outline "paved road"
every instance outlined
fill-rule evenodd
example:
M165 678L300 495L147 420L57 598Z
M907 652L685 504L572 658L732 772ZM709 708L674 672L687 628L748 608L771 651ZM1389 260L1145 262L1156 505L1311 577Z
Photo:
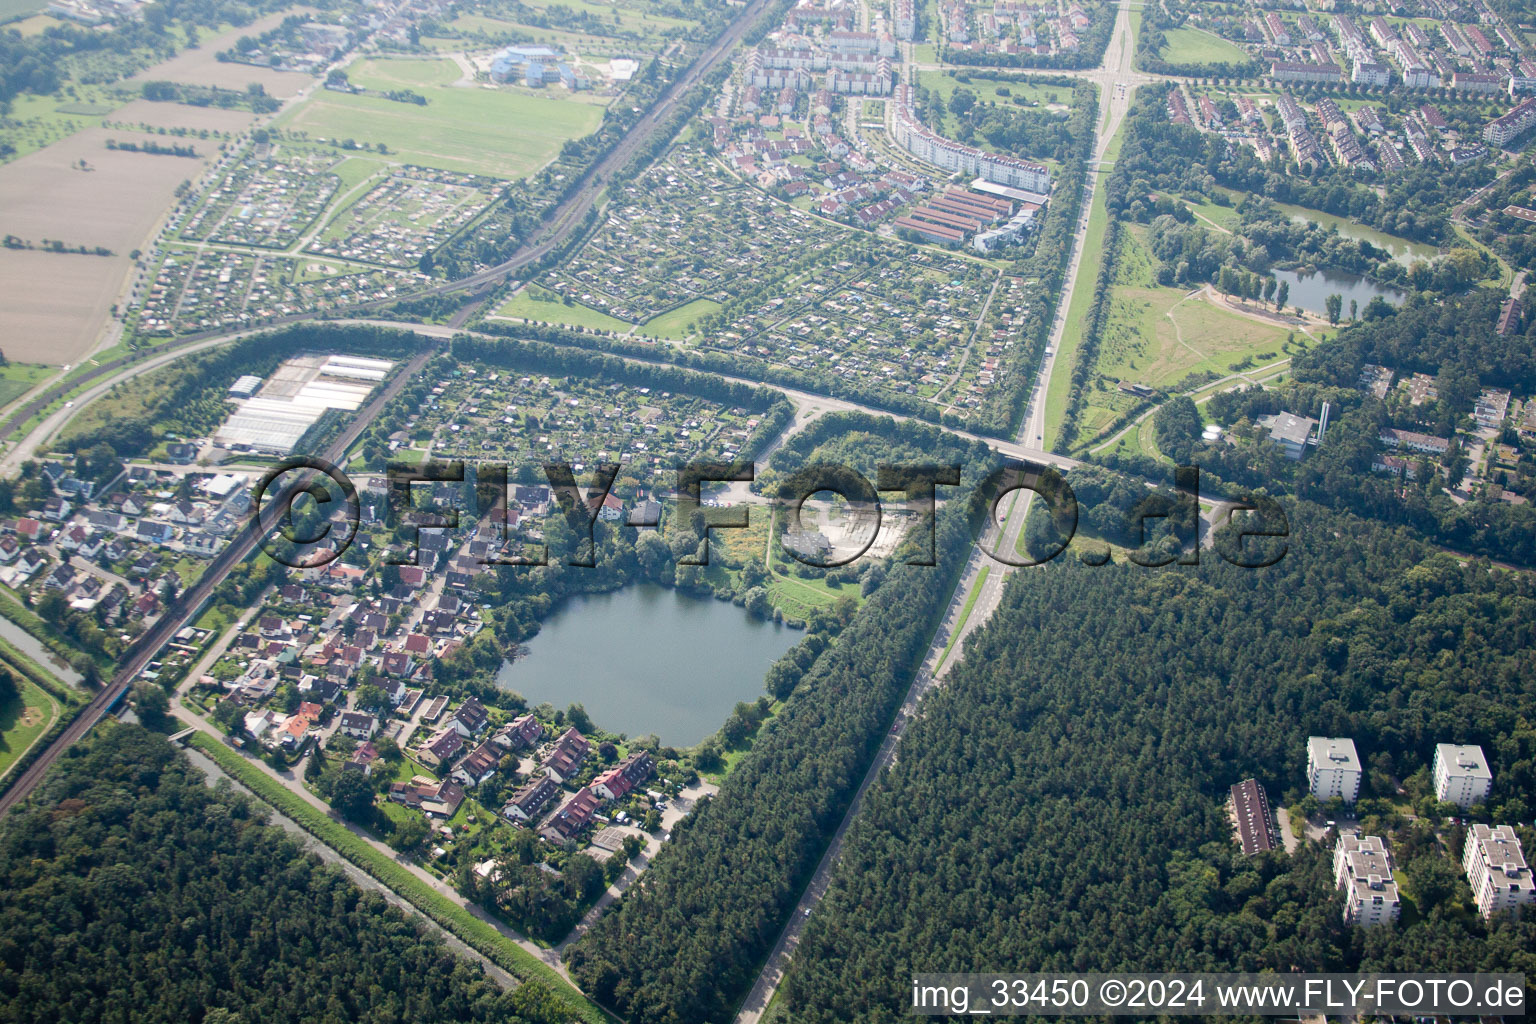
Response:
M895 759L896 750L925 693L938 684L952 663L962 657L964 638L989 618L1000 602L1011 568L989 557L981 549L1011 554L1023 529L1033 491L1021 491L999 504L1002 523L992 522L971 554L945 616L920 669L813 875L736 1017L736 1024L758 1024L785 973L809 917L827 889L847 831L860 812L867 789ZM1026 416L1013 446L989 441L999 452L1068 468L1078 463L1043 451L1039 445L1045 429L1045 402L1066 313L1075 287L1089 210L1098 174L1089 174L1082 205L1082 217L1049 346L1053 354L1044 358ZM1134 42L1130 35L1129 4L1123 0L1102 68L1084 75L1100 84L1101 117L1093 156L1097 163L1128 108L1132 89L1141 76L1131 70ZM989 570L969 615L965 615L964 605L983 569ZM956 638L946 657L945 650L953 634ZM1121 96L1117 85L1128 83Z
M288 506L288 496L296 494L302 481L297 480L264 504L260 521L252 520L209 565L201 577L169 605L158 621L126 650L117 673L16 782L0 798L0 817L32 791L55 759L109 713L144 668L171 637L197 615L204 603L232 569L254 551L260 540L272 530ZM400 372L362 410L319 457L335 463L388 402L417 373L437 348L429 346L412 358Z

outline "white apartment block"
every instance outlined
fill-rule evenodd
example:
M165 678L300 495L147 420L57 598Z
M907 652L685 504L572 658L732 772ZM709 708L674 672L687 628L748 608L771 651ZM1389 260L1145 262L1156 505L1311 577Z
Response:
M1483 824L1475 824L1466 840L1463 865L1480 913L1486 919L1499 912L1517 910L1536 899L1531 870L1526 864L1520 842L1509 825L1493 827Z
M1484 800L1491 789L1492 775L1480 746L1447 744L1437 744L1433 765L1433 777L1437 799L1468 808Z
M1351 739L1314 736L1308 738L1308 777L1309 791L1321 801L1338 797L1351 804L1358 798L1362 772L1356 749Z
M1341 834L1334 851L1334 873L1336 886L1345 892L1344 923L1366 926L1395 923L1401 912L1400 896L1391 871L1391 858L1381 838L1356 834Z
M1050 177L1047 167L1004 155L989 153L937 135L920 122L911 108L910 87L903 82L896 87L893 117L894 137L898 145L918 159L951 171L960 171L995 183L1038 193L1049 193Z
M1375 87L1382 87L1390 85L1392 78L1390 69L1385 65L1369 61L1357 60L1353 64L1351 81L1362 84Z

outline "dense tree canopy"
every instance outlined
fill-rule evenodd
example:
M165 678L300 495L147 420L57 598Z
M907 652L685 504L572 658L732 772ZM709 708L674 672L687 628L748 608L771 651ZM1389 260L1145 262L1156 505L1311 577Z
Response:
M1324 847L1245 860L1237 853L1223 806L1227 785L1255 774L1276 800L1302 787L1307 734L1351 735L1381 781L1419 771L1438 741L1481 743L1494 764L1496 820L1530 820L1524 795L1536 784L1536 734L1523 714L1531 706L1536 592L1526 577L1434 555L1402 534L1302 505L1291 507L1290 553L1270 570L1244 570L1206 559L1195 569L1089 568L1066 559L1015 576L1000 608L906 734L897 763L873 789L847 841L829 893L808 925L784 990L788 1017L802 1023L905 1019L910 975L919 971L1056 970L1532 970L1536 922L1483 924L1460 904L1459 834L1445 854L1428 835L1395 851L1410 867L1406 893L1423 919L1397 929L1346 930Z
M538 982L506 993L374 893L365 893L294 843L227 786L213 788L161 738L129 725L107 729L68 753L28 804L13 811L0 826L0 1021L228 1021L348 1024L355 1022L541 1022L562 1019L544 1005L550 997Z

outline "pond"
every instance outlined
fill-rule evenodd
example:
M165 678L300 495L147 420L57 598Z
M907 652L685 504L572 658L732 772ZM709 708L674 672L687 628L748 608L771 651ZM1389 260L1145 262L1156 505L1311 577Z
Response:
M1436 246L1414 241L1380 231L1345 218L1309 208L1277 202L1278 207L1288 213L1293 221L1318 223L1323 228L1336 227L1340 234L1347 238L1368 242L1388 252L1394 259L1406 263L1411 263L1416 260L1432 260L1439 253Z
M531 705L547 701L559 709L581 702L595 723L606 730L633 736L654 733L668 746L693 746L718 730L738 701L752 701L762 694L765 674L775 661L805 634L754 618L733 604L645 583L605 594L579 596L562 604L546 621L516 662L505 662L496 679L499 686L519 692Z
M1343 299L1342 316L1348 318L1351 300L1356 300L1361 311L1374 298L1378 296L1395 305L1400 305L1405 297L1403 292L1390 286L1380 284L1358 274L1335 270L1323 270L1311 272L1277 270L1272 272L1277 280L1289 283L1288 305L1301 307L1319 314L1326 314L1326 298L1331 294L1339 294Z

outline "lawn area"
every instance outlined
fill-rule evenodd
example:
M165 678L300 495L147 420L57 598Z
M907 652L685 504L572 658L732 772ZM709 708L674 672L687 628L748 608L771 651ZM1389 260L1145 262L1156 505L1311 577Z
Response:
M0 370L0 408L7 406L49 375L56 368L39 364L7 363Z
M100 125L104 117L121 103L107 95L101 87L82 85L75 88L79 99L67 100L57 96L39 96L27 93L18 94L11 102L10 108L0 120L0 141L15 148L1 162L13 160L91 127Z
M1096 284L1103 262L1103 243L1108 224L1108 217L1105 202L1105 186L1112 169L1102 167L1092 172L1097 176L1079 268L1068 307L1055 364L1046 395L1043 445L1049 451L1057 436L1067 407L1071 387L1072 367L1081 343ZM1110 150L1117 153L1123 126L1110 143Z
M372 81L384 86L390 78L402 78L410 84L389 84L389 88L410 88L428 98L425 107L362 95L320 91L276 123L282 129L307 132L312 138L346 139L386 144L393 159L418 165L505 178L516 178L529 174L553 159L566 141L592 133L602 121L603 109L595 104L552 94L537 96L506 90L455 87L438 82L450 71L456 81L458 71L450 60L367 60L351 68L359 83Z
M1229 231L1234 231L1241 220L1240 214L1232 206L1222 206L1206 200L1196 203L1190 201L1186 199L1185 204L1199 217Z
M719 303L708 299L698 299L652 318L639 328L639 333L648 337L669 340L683 340L690 334L695 323L700 317L721 308Z
M1006 106L1018 97L1039 104L1055 103L1064 105L1070 103L1073 89L1059 85L1043 84L1026 80L1003 81L985 76L985 72L923 71L917 73L919 83L942 100L946 107L950 97L957 88L964 88L974 93L981 102L994 102ZM957 74L969 78L968 82L959 81ZM1008 91L999 95L1000 88Z
M1164 34L1166 42L1159 56L1171 63L1184 64L1246 63L1250 56L1238 46L1213 34L1198 28L1182 27L1166 30Z
M448 85L460 79L460 70L454 61L446 59L375 58L356 62L348 68L348 76L353 85L367 89L382 91L404 88L418 89L422 87Z
M1081 438L1087 444L1136 402L1115 388L1116 381L1128 380L1165 390L1173 389L1190 373L1208 372L1223 376L1238 367L1277 360L1290 330L1239 314L1202 295L1191 296L1185 289L1156 286L1153 276L1154 259L1143 243L1144 229L1129 227L1122 235L1109 314L1080 419Z
M556 293L530 284L497 309L495 316L525 319L581 327L604 329L625 333L631 329L631 324L579 303L565 304Z
M0 705L0 776L4 775L11 767L50 726L60 713L58 701L18 673L14 673L21 696Z

